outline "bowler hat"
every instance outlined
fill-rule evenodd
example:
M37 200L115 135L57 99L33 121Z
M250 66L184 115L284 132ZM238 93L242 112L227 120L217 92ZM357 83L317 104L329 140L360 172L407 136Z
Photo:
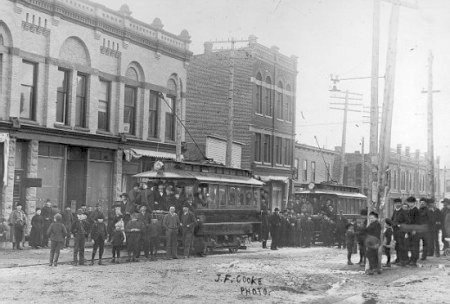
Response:
M275 208L274 211L279 211L279 208Z
M416 202L416 198L413 196L411 196L406 199L406 200L408 203L412 203Z
M402 200L399 198L395 198L394 201L394 203L402 203Z

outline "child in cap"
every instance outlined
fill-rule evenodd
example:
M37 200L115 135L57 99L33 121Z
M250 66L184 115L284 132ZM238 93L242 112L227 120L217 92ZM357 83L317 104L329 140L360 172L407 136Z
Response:
M126 240L124 231L123 230L123 225L117 224L116 223L115 228L115 229L112 233L111 239L112 249L112 258L111 262L114 263L119 263L120 257L120 252L124 242Z
M57 264L60 253L61 248L64 246L65 238L67 234L67 230L65 226L62 222L62 217L59 213L54 216L54 222L48 227L47 234L51 242L50 259L49 266L57 266Z
M346 226L345 238L347 251L347 265L353 265L353 263L351 261L351 256L353 252L354 245L355 243L356 237L354 229L354 225L352 223L348 223Z
M94 242L91 261L91 265L95 264L94 263L94 259L97 251L98 248L99 250L99 260L98 264L103 266L102 262L102 258L104 250L104 245L105 241L107 238L107 228L105 223L104 222L104 218L103 214L99 214L97 217L97 221L93 224L91 232L91 237Z
M140 243L143 231L145 227L142 222L137 220L137 214L133 213L131 216L131 220L126 224L125 229L127 241L127 245L128 257L127 261L138 262L138 256L140 252Z
M392 244L393 230L393 223L391 219L387 218L385 221L384 241L383 246L385 255L387 256L387 261L385 267L391 267L391 266L390 259L391 261L390 249L395 247L395 244Z
M162 229L161 225L156 218L152 218L150 223L148 227L148 236L150 240L150 259L152 260L156 260L156 255L158 250L159 242L159 237L161 234Z

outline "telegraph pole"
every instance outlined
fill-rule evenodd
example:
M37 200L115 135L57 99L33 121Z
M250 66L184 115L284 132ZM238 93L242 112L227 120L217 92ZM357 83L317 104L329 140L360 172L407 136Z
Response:
M364 137L362 137L361 144L362 163L361 170L361 193L364 194L365 176L365 156L364 141Z
M331 96L331 98L344 99L344 103L330 103L330 105L337 106L343 106L343 108L335 107L330 107L330 109L339 110L344 110L343 125L341 143L340 167L339 176L339 183L343 184L344 171L345 165L345 152L346 144L347 122L348 112L361 112L361 110L351 109L350 110L349 106L360 106L363 104L357 103L349 103L350 100L357 101L361 101L362 94L350 92L346 89L343 96ZM342 92L337 89L336 84L339 80L336 76L334 79L332 75L331 79L334 83L333 88L329 91L334 92ZM350 97L354 95L356 97Z
M234 39L231 39L230 62L230 80L228 96L228 100L229 108L228 115L227 138L226 157L226 161L225 165L228 167L231 167L232 161L232 154L233 136L234 114L234 97L233 99L234 91L234 51L235 43Z
M372 56L371 79L371 93L370 116L370 139L369 150L371 169L369 176L368 187L367 204L368 208L372 202L376 200L377 196L377 168L376 157L378 153L378 139L379 117L378 94L379 63L380 23L380 0L373 0L373 20L372 43Z
M434 151L433 126L433 93L437 93L441 91L437 90L433 90L433 82L432 67L434 58L432 52L430 51L428 59L428 90L426 91L423 90L422 93L427 93L427 147L428 151L427 151L429 170L429 179L431 195L431 198L435 198L436 189L435 180L435 174Z
M231 38L232 39L217 41L211 41L211 43L222 44L229 44L230 46L228 59L229 61L229 73L230 71L229 79L228 102L228 110L227 133L227 141L225 163L226 166L231 167L232 165L232 151L234 132L233 133L234 123L234 86L235 64L235 59L244 59L244 57L236 57L235 46L236 43L242 43L249 42L248 39L244 39L238 40Z

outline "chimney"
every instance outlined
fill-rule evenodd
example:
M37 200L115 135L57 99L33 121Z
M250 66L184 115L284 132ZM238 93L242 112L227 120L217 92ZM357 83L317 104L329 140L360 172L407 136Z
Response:
M415 154L415 158L417 161L420 157L420 150L418 149L416 149Z
M250 35L248 38L249 43L250 45L258 43L257 42L257 37L254 35Z
M410 157L410 148L411 147L407 146L405 148L405 155L406 157Z
M211 42L205 42L204 45L204 54L208 54L212 53L213 49L213 43Z
M401 144L397 144L397 154L400 155L401 155L402 151L402 145Z

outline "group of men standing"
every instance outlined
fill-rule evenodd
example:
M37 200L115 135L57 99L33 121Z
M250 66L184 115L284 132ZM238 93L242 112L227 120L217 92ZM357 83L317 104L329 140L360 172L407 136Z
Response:
M263 248L267 248L266 243L270 233L272 239L271 246L271 250L276 250L280 247L310 247L313 240L314 224L311 217L303 213L295 214L292 212L288 213L287 211L280 213L278 208L275 208L273 213L267 210L261 211L262 225L261 237Z
M417 202L416 198L411 196L407 198L403 203L401 199L394 199L394 211L392 217L394 232L394 238L396 245L397 258L395 263L404 266L408 265L413 266L417 266L418 259L426 260L427 256L440 256L439 234L439 230L442 230L442 241L444 244L444 251L449 245L445 238L449 235L450 223L450 199L444 199L444 207L442 211L437 208L433 199L422 198ZM420 241L422 241L422 254L420 258Z

